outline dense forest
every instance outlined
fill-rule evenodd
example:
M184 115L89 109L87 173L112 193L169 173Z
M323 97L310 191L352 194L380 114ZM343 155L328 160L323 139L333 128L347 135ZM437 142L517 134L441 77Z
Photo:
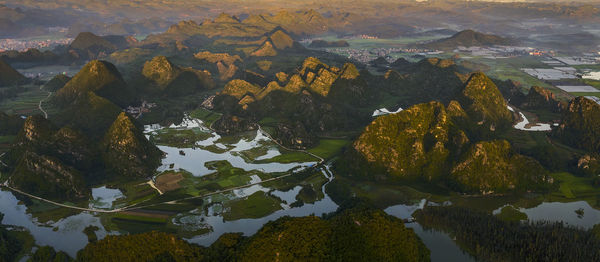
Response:
M424 227L450 232L462 248L477 258L483 261L600 261L600 237L591 230L587 231L582 229L567 226L563 223L538 222L534 223L523 223L516 221L503 221L495 216L488 214L463 208L453 207L438 207L430 206L416 212L415 217Z
M0 226L0 262L8 261L12 261L16 259L18 255L22 250L23 243L19 239L15 237L13 232L7 230L5 226ZM4 216L1 212L0 215L0 221L2 221Z
M252 237L245 237L237 233L224 234L208 248L191 244L167 233L153 232L136 235L120 236L111 236L91 244L77 254L77 261L274 261L429 261L429 251L413 231L403 225L402 221L379 210L357 207L323 218L312 216L294 218L284 217L268 223Z

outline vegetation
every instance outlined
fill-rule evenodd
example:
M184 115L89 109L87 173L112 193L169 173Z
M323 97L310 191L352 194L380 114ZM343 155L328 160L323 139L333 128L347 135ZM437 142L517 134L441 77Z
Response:
M552 201L558 201L562 202L571 201L575 199L581 200L585 200L592 206L598 206L598 196L600 193L595 185L594 178L592 177L579 177L569 173L563 172L551 174L557 185L558 183L558 190L550 194L549 199Z
M0 228L0 257L5 261L13 261L18 259L18 256L24 247L22 241L17 238L9 231L2 225ZM0 221L3 219L4 215L0 213Z
M583 97L577 97L571 101L563 114L561 126L557 133L561 140L570 145L595 153L600 152L600 140L597 135L600 130L600 105L590 100Z
M224 208L229 211L223 212L223 219L226 221L238 220L244 218L261 218L281 209L280 201L261 191L257 192L244 198L226 202Z
M17 134L23 125L25 121L23 119L16 115L9 115L5 113L0 111L0 136L15 135Z
M526 214L521 212L517 209L511 206L506 206L501 209L500 213L496 215L498 218L504 221L518 221L527 220L527 216Z
M164 56L158 56L149 61L146 62L142 70L142 75L156 86L153 91L150 87L146 89L163 95L176 96L180 96L194 93L199 90L210 89L214 87L214 83L209 72L205 71L196 70L192 68L182 68L174 64Z
M77 261L114 261L166 259L174 261L261 261L279 259L284 260L353 261L374 259L380 261L429 261L429 251L411 229L406 228L399 219L386 215L383 211L360 208L354 208L324 219L312 216L296 218L284 217L266 224L258 233L251 237L243 237L239 234L224 234L214 244L207 248L200 247L186 242L168 234L155 232L126 236L111 236L91 244L77 254Z
M433 102L415 105L401 112L379 117L369 125L346 153L342 161L336 164L336 168L348 176L378 180L400 178L404 180L441 182L456 191L485 193L533 190L545 190L550 180L546 171L536 160L516 153L508 142L499 140L485 141L480 140L503 134L512 122L512 115L508 109L502 95L494 83L482 73L475 73L467 81L462 91L456 95L460 103L454 100L450 101L447 107L438 102Z
M538 162L531 158L516 154L512 150L508 141L497 141L481 142L476 144L466 152L463 158L455 166L452 171L452 179L456 181L461 192L504 192L512 190L522 191L534 189L541 190L546 188L545 183L550 180L547 172Z
M221 114L202 108L200 108L195 110L190 113L190 117L202 120L207 127L211 127L210 126L221 117Z
M152 134L150 137L150 141L155 144L159 145L163 145L181 148L189 148L194 147L197 141L201 141L207 139L211 137L211 133L206 133L199 129L187 129L183 130L173 129L162 129L155 132L158 134Z
M509 45L514 44L515 41L494 35L485 34L471 30L464 30L448 38L437 40L430 43L424 44L420 46L431 49L446 50L451 50L459 46L471 47L472 46L482 46L505 45Z
M144 137L141 131L137 128L129 117L125 113L121 113L108 130L102 142L103 152L102 157L108 166L109 170L121 175L133 177L146 177L153 172L160 163L162 153Z
M25 77L1 59L0 60L0 87L13 85L21 82L26 79L25 78Z
M329 159L339 154L342 150L349 142L348 140L334 139L321 139L316 147L310 149L307 151L324 159Z
M55 92L59 90L65 86L67 82L68 82L72 79L71 78L63 74L58 74L45 84L43 85L44 89L50 92Z
M327 133L342 130L348 130L368 121L370 115L369 110L356 109L366 107L369 103L368 97L363 96L369 87L354 65L347 63L341 68L330 66L315 58L311 57L304 60L298 74L286 77L284 82L272 81L264 87L242 80L231 80L220 94L214 99L215 109L240 118L256 122L260 121L265 118L275 119L277 123L272 126L274 132L269 132L281 143L292 148L310 148L317 142L316 133Z
M106 99L120 106L125 106L131 103L134 95L133 90L126 84L121 75L114 65L105 61L93 60L87 64L62 88L57 93L53 100L57 104L62 106L67 105L81 96L85 95L89 92L93 92L97 95Z
M590 231L568 227L561 223L540 222L536 223L521 223L517 221L503 221L495 216L463 208L447 207L435 207L430 206L416 212L415 217L424 227L447 231L456 237L456 241L468 252L476 258L491 261L546 261L591 261L600 259L600 252L596 247L600 244L600 240Z
M132 260L157 261L197 261L203 259L202 248L190 244L167 233L153 232L138 235L112 236L108 236L104 239L90 244L84 249L78 253L77 261L127 261Z
M309 47L312 48L323 48L342 47L346 47L350 46L347 41L342 40L336 41L315 40L314 40L310 43Z
M40 116L34 116L27 119L19 132L14 145L5 159L11 178L12 185L36 195L62 200L87 198L90 194L89 185L101 182L116 176L135 177L152 175L160 160L161 154L157 148L148 142L135 122L108 99L96 94L101 94L110 98L112 92L122 92L123 80L114 66L106 62L92 61L60 90L52 102L59 108L60 114L48 120ZM6 118L7 122L12 118Z
M69 256L69 255L64 252L60 251L61 252L56 252L52 247L48 246L43 246L38 248L32 256L31 255L30 261L35 262L45 262L49 261L56 262L69 262L74 260Z

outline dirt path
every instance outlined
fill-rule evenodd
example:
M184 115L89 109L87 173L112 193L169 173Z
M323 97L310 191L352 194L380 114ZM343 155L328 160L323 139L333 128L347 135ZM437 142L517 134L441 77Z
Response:
M0 156L0 165L2 165L6 167L9 167L2 161L2 157L7 153L1 153Z
M122 208L110 210L99 209L87 208L80 207L63 204L55 202L54 201L35 196L12 187L8 186L8 182L5 182L2 186L12 191L29 197L35 199L54 205L61 207L78 210L85 211L93 212L106 213L115 213L120 212L125 210L127 208Z
M41 197L35 196L12 187L8 186L8 181L1 185L0 186L8 189L12 191L56 206L78 210L91 212L106 213L115 213L146 208L163 204L173 204L182 201L207 197L213 195L253 186L285 178L294 174L292 171L290 173L258 182L216 191L198 196L182 198L180 199L167 201L144 206L134 206L141 203L111 210L105 209L100 209L86 208L63 204L52 201ZM270 134L266 132L257 124L260 132L266 136L279 146L287 150L301 152L305 153L319 159L317 166L323 163L325 160L321 157L305 150L287 148L272 138ZM42 102L50 97L51 93L50 91L48 97L40 102L39 107L47 118L46 112L41 107ZM156 189L159 193L163 193L156 188L152 180L150 186Z
M45 118L47 119L48 118L48 114L47 113L42 107L42 103L47 100L49 99L52 94L52 92L48 92L48 96L45 98L41 100L40 101L38 105L39 110L43 113Z
M8 186L8 181L1 185L0 187L4 187L12 191L29 197L38 200L57 206L72 209L91 212L106 213L116 213L146 208L164 204L174 204L180 201L202 198L213 195L227 192L235 190L249 187L260 184L277 180L293 175L295 173L289 173L284 175L260 181L260 182L244 185L221 190L213 192L198 196L189 197L157 203L149 205L141 206L135 206L139 204L137 204L115 209L110 210L106 209L102 209L86 208L63 204L27 193L12 187Z

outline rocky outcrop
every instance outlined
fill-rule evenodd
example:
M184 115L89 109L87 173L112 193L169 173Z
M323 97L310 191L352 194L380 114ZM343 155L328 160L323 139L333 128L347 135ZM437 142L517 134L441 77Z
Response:
M567 144L582 149L595 153L600 153L600 105L593 101L583 97L577 97L571 101L566 109L564 110L561 123L555 134L558 137Z
M469 150L453 168L451 174L451 181L455 182L454 186L456 190L463 192L468 192L485 194L503 192L518 190L528 190L542 188L550 181L549 174L538 162L531 158L517 154L512 149L508 141L504 140L477 142Z
M546 110L557 113L561 111L565 106L561 102L557 100L554 94L550 91L541 87L533 86L529 91L521 107L527 109L542 110Z
M121 113L110 127L102 142L102 157L110 171L118 175L128 177L149 177L153 175L154 171L160 163L162 153L144 137L143 133L137 128L129 117L125 113Z
M223 81L233 78L238 71L239 67L236 63L244 61L237 55L231 55L227 53L212 53L207 51L195 53L194 57L199 60L208 62L215 65L219 75L219 79Z
M277 80L270 82L265 86L261 86L242 80L231 80L215 98L213 102L215 109L252 121L259 121L266 117L277 119L277 122L282 124L279 132L272 135L286 146L295 147L305 147L313 143L315 134L337 130L343 130L370 122L371 109L361 110L357 109L368 106L375 92L368 92L369 87L361 73L352 63L347 63L341 68L330 66L313 57L306 59L294 74L289 75L283 72L277 74ZM295 142L294 136L302 141L302 143ZM278 130L278 125L272 125L273 130Z
M470 117L476 130L475 132L484 136L492 132L510 127L512 123L513 117L512 113L508 110L506 102L504 98L494 83L484 73L473 73L458 98L458 100Z
M492 193L546 189L550 180L547 172L536 160L516 153L506 140L481 141L482 135L477 132L481 126L491 129L505 123L510 124L511 115L504 112L507 108L502 96L488 78L483 75L476 75L471 78L458 98L463 100L467 106L455 100L450 101L447 107L438 101L415 105L401 112L377 117L362 133L335 168L345 175L380 180L422 180L439 183L443 183L459 192L485 194Z
M82 174L74 168L64 164L58 159L53 157L42 155L26 150L10 178L10 185L28 193L38 196L52 199L63 200L67 200L80 199L89 197L91 192L86 186Z
M249 131L256 130L258 129L258 125L247 120L236 116L228 115L223 115L220 119L215 122L212 126L218 133L224 134L229 135L227 134L232 134Z
M272 43L273 42L267 41L265 42L264 42L262 46L257 49L250 54L252 56L263 57L267 57L267 56L271 57L272 56L276 56L278 53L275 49Z
M295 149L304 149L309 148L316 145L318 141L317 137L313 134L310 134L303 125L303 124L299 122L295 122L294 124L289 124L279 123L276 128L274 135L279 143Z
M192 93L199 90L210 89L214 87L214 82L212 81L211 74L207 71L202 71L191 68L182 68L174 64L164 56L158 56L145 63L142 71L142 75L151 81L155 83L160 92L166 95L178 96Z
M62 88L57 92L53 99L58 105L63 106L72 104L77 98L85 95L90 91L120 106L125 106L131 103L134 97L133 90L126 84L121 75L115 66L109 62L97 60L93 60L87 64Z
M438 102L429 103L416 105L408 109L395 114L391 114L379 117L370 124L353 144L353 149L359 156L376 169L380 169L392 176L408 179L414 179L423 178L427 180L434 180L444 175L450 167L451 161L459 154L461 150L469 141L465 134L454 124L444 105Z

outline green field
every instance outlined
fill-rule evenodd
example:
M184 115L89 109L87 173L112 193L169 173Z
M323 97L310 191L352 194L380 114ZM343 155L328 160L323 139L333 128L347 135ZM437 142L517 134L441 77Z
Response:
M520 57L501 59L493 59L478 57L474 57L468 60L476 63L480 63L488 66L491 69L485 72L488 76L502 80L511 80L516 81L522 84L524 89L527 90L532 86L538 86L550 89L555 93L560 94L560 90L547 83L532 76L522 71L521 68L546 68L549 66L540 62L538 58L528 57Z
M205 140L212 137L212 134L204 132L199 128L187 129L182 130L176 129L167 128L156 131L156 134L152 134L150 137L150 141L158 145L162 145L180 148L188 148L192 147L199 141Z
M328 159L340 153L345 146L350 142L349 140L333 139L321 139L318 146L310 149L307 151L318 156L324 159Z
M28 116L43 113L38 109L39 101L44 100L48 97L48 92L42 90L37 86L23 86L24 91L20 93L14 98L5 99L0 101L0 111L3 111L9 114L13 114L24 115Z
M45 223L51 221L58 221L63 218L74 215L80 213L76 210L68 208L58 207L52 204L38 200L32 199L31 201L31 205L28 206L28 211L32 216L36 218L39 223Z
M158 196L158 192L149 185L148 185L146 180L138 180L124 183L115 182L114 185L106 185L109 187L115 187L121 190L126 197L117 199L113 204L115 206L120 206L131 205L141 203L149 200L157 196Z
M321 139L316 147L307 150L307 151L320 157L324 159L328 159L339 154L344 147L350 142L349 140L335 139ZM269 159L259 160L255 162L260 163L272 163L276 162L281 163L309 162L319 161L316 158L306 153L299 151L295 151L280 149L281 156L279 155Z
M191 117L199 119L203 121L207 127L209 127L222 116L221 115L220 113L216 113L209 110L203 108L199 108L191 112L190 115Z
M259 191L251 195L244 199L238 199L227 202L224 205L226 212L223 213L223 217L225 221L230 221L237 220L245 218L258 218L263 217L281 209L280 202L279 200L272 197L261 191Z
M244 157L247 161L255 161L255 159L265 155L268 151L270 149L264 146L260 146L262 147L255 147L248 150L243 151L239 152L240 155Z
M559 187L558 191L551 193L549 197L554 200L559 201L571 201L575 199L587 200L592 206L596 206L596 199L599 194L600 196L600 190L592 186L592 178L582 177L578 177L566 172L558 173L552 174L552 176L555 180L555 183L559 183Z
M118 213L114 215L113 219L120 220L131 221L140 222L138 223L158 224L166 224L168 221L168 219L163 217L140 216L136 215L126 214L122 213Z

